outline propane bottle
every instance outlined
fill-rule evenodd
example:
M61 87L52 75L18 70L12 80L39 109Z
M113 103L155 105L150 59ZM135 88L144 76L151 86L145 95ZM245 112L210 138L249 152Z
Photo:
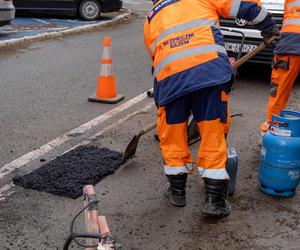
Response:
M298 112L287 110L281 112L280 116L273 115L270 130L264 135L261 148L261 157L259 167L259 173L258 175L260 183L260 190L265 193L271 195L283 197L289 197L295 195L295 190L299 183L300 179L300 113Z

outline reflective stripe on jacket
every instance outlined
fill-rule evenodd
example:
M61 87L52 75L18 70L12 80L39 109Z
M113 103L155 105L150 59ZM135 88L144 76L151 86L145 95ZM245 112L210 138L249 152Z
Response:
M182 95L201 88L225 83L230 80L232 76L232 72L230 64L228 60L222 34L219 29L219 16L228 17L236 17L245 19L258 24L258 27L266 31L274 28L275 23L270 16L259 0L161 0L155 5L147 15L144 28L145 44L152 59L153 75L155 79L154 94L156 101L159 105L163 105Z
M282 34L282 38L278 44L275 50L276 54L281 54L300 55L300 0L286 0L285 2L284 17L283 25L281 30Z

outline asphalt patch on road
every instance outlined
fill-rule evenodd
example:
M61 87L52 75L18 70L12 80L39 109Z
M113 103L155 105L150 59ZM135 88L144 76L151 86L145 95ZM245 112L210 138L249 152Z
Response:
M83 187L88 184L96 185L100 181L106 176L113 174L118 167L122 164L122 153L113 151L106 148L99 148L95 146L81 146L74 149L55 159L35 170L29 174L22 176L18 176L13 179L14 184L26 188L50 193L75 199L83 194Z

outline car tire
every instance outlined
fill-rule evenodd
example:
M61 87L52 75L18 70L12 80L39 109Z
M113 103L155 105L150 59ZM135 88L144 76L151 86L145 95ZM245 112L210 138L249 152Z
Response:
M80 3L79 7L79 11L78 9L81 18L85 20L89 21L98 20L101 15L101 10L102 12L101 6L99 1L95 0L84 0Z

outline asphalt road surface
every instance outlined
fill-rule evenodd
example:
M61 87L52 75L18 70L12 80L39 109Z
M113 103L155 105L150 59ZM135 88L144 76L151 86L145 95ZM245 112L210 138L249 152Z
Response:
M87 102L87 98L94 93L99 66L96 62L101 58L101 42L105 34L112 37L114 71L118 80L118 91L125 94L126 98L120 105L139 95L152 86L149 59L143 44L143 23L145 12L151 5L143 2L137 2L127 4L139 14L121 24L112 26L98 32L91 32L59 39L34 43L25 47L6 50L2 49L0 55L0 103L1 107L0 120L0 166L4 165L95 118L101 116L103 122L81 134L73 134L73 138L34 160L5 175L0 173L0 249L34 249L39 250L60 249L69 233L69 224L73 215L83 206L81 197L75 200L37 191L28 190L10 185L12 177L30 172L79 143L88 140L90 144L118 151L122 151L132 136L143 127L155 120L155 110L152 99L144 98L120 112L111 112L117 106L112 106ZM231 133L228 139L228 144L236 148L239 156L239 168L236 194L230 199L233 207L231 215L218 221L208 220L201 215L201 208L204 197L203 184L196 174L189 178L187 193L188 205L182 209L171 206L163 194L166 181L162 171L162 162L157 142L153 138L154 130L143 137L140 142L136 158L128 162L114 174L106 178L96 186L101 211L107 218L112 232L120 238L126 249L173 249L299 249L300 241L300 227L299 222L300 200L299 192L295 197L287 199L279 199L266 196L258 190L257 174L259 157L259 149L258 144L260 123L264 120L264 112L267 99L270 71L268 67L246 65L241 71L231 98L231 112L241 112L245 116L233 118ZM299 111L300 86L297 81L288 107ZM83 219L76 226L77 230L83 229ZM196 154L198 143L191 147L192 152ZM99 137L87 139L97 132Z

